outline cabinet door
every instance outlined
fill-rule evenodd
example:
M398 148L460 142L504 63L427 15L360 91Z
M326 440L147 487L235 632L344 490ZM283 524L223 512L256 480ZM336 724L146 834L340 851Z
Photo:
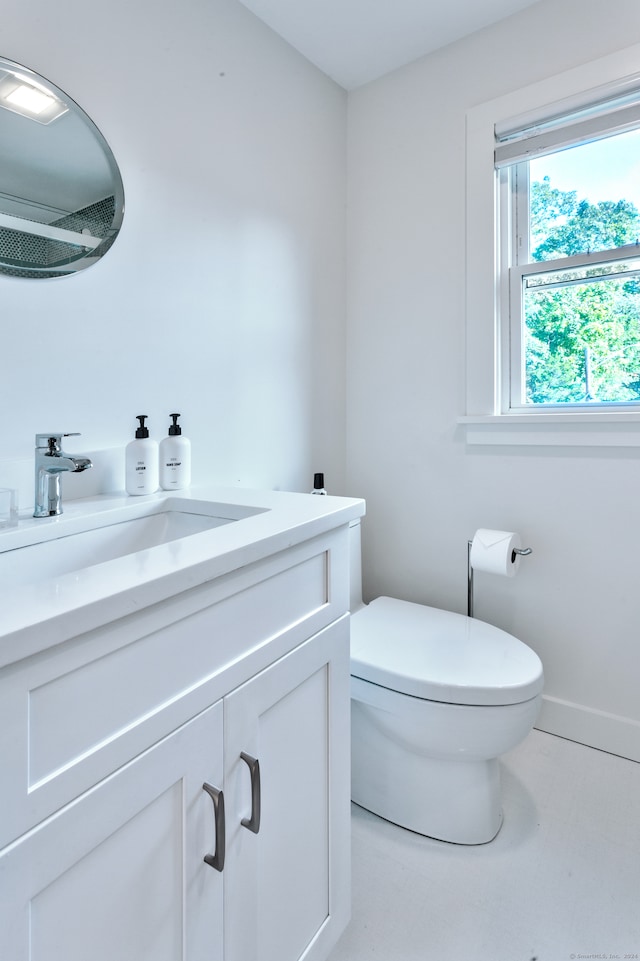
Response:
M309 961L325 958L347 923L350 909L349 662L349 618L344 618L318 634L225 698L225 781L227 805L227 866L225 870L225 961ZM260 823L258 833L242 823L256 817L257 798L251 796L251 758L260 762Z
M212 798L203 789L204 781L220 788L222 780L222 701L213 706L119 770L8 848L0 855L0 957L9 961L207 961L222 960L222 875L203 861L204 855L214 853L215 835Z

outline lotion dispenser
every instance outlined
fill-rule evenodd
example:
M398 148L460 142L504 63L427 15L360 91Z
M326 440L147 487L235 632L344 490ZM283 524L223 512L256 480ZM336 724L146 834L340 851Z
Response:
M182 435L181 427L177 423L180 414L172 412L171 417L173 422L169 428L168 435L160 443L160 483L163 490L177 490L189 487L191 480L191 448L190 441Z
M153 493L158 490L158 444L149 437L149 430L144 423L148 415L136 415L139 425L135 433L135 439L128 443L125 450L125 484L128 495L141 495Z

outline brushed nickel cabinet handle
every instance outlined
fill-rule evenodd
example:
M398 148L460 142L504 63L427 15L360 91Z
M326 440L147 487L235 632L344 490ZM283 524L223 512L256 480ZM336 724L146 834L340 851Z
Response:
M224 795L222 790L218 790L205 782L203 785L203 789L212 799L214 810L215 834L215 855L208 854L204 856L204 861L217 871L222 872L224 867L225 857L225 818Z
M249 767L251 779L251 793L252 809L250 818L243 818L240 824L257 835L260 829L261 807L261 791L260 768L258 759L252 757L244 752L241 752L240 757Z

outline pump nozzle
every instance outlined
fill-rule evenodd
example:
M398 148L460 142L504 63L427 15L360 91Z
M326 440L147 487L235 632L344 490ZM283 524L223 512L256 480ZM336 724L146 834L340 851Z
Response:
M149 429L145 425L145 421L148 417L148 415L136 415L137 420L140 422L140 426L136 429L135 436L137 438L149 438Z

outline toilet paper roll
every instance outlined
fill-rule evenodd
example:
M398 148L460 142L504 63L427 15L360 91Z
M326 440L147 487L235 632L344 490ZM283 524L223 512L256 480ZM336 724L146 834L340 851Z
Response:
M516 555L512 561L514 549L520 548L521 544L519 535L513 532L485 529L478 529L473 537L470 555L470 563L473 570L511 577L515 575L519 567L520 555Z

